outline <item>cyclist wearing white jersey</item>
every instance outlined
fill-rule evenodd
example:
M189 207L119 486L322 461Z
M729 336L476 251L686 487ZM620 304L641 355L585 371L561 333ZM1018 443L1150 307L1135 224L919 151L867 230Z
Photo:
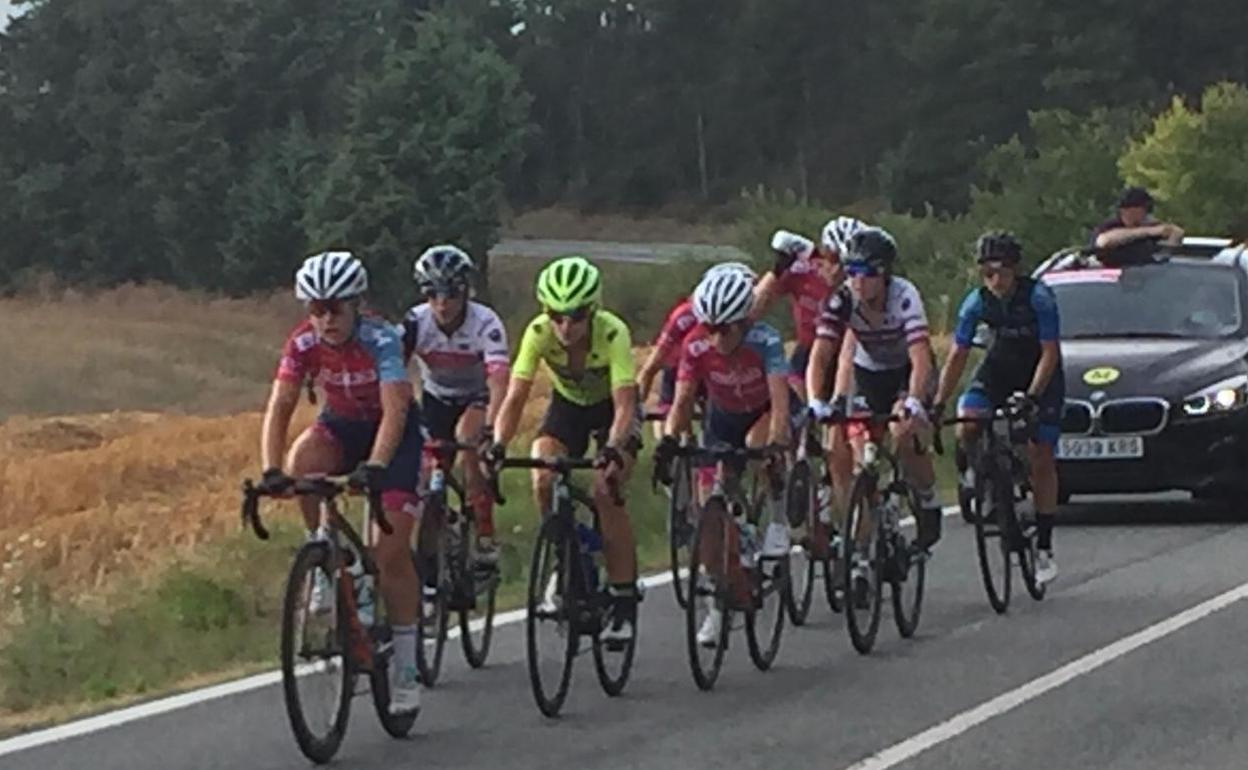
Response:
M921 513L916 548L927 550L939 539L941 519L932 460L912 437L923 437L931 431L925 412L934 390L934 364L923 300L913 283L891 273L897 257L895 240L882 229L869 228L852 236L844 261L849 287L830 296L821 316L808 372L809 381L817 393L831 357L840 346L832 403L811 399L810 408L818 418L867 411L872 414L897 414L901 419L891 427L899 459L920 498ZM852 481L854 458L861 454L868 428L852 423L846 431L853 452L841 441L835 441L828 463L843 511ZM851 407L849 397L852 392L856 396Z
M404 319L404 358L416 357L420 367L423 419L428 433L432 439L478 445L492 441L488 433L506 392L509 373L509 351L505 329L495 310L469 298L469 287L476 268L469 255L451 244L429 247L414 263L414 277L426 301L410 309ZM466 452L461 456L468 504L474 509L478 530L477 563L491 566L498 560L493 528L493 496L488 492L475 452Z

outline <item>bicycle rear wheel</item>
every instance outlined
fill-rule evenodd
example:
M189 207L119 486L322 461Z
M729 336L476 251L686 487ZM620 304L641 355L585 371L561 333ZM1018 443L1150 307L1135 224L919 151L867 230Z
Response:
M689 582L688 569L690 562L691 543L694 533L691 517L692 509L691 502L693 495L693 471L690 459L686 456L676 459L670 493L668 523L670 566L672 573L672 583L677 603L683 610L686 606L689 593Z
M284 700L291 727L300 750L310 760L319 764L327 763L340 747L348 721L356 671L350 652L350 619L345 615L350 604L345 599L346 584L340 581L331 563L332 552L328 543L307 543L297 552L288 577L283 603L280 651ZM312 607L314 593L331 606ZM322 588L319 592L314 589L318 582Z
M806 538L799 548L793 550L790 558L785 603L789 618L795 627L805 625L813 602L816 560L813 555L811 539L815 537L816 508L815 489L812 470L808 460L800 460L791 468L786 489L786 516L790 524L805 528Z
M432 688L439 678L445 648L449 618L448 597L452 590L448 566L449 556L448 549L449 529L446 525L446 512L444 507L430 506L422 518L417 549L416 565L421 581L422 597L417 650L417 662L423 686Z
M861 654L868 654L873 647L880 624L882 597L882 538L880 517L875 509L876 479L870 475L859 472L853 483L843 539L844 545L844 558L842 564L843 585L847 587L844 604L848 630L853 647ZM859 573L855 576L856 567Z
M593 638L592 647L595 669L602 689L608 696L615 697L622 693L629 679L637 645L638 627L635 622L632 637L625 643L611 644L601 641L596 634ZM606 599L605 593L601 598Z
M474 513L466 506L459 516L459 529L460 533L458 554L452 557L452 564L457 565L458 574L451 577L456 590L456 598L460 605L458 610L461 646L466 661L474 669L484 666L491 647L499 573L496 567L480 567L474 563L471 554L472 544L477 542L478 534Z
M708 690L713 688L722 667L731 623L729 558L733 557L731 546L735 540L735 524L729 519L721 498L712 498L700 512L690 555L689 594L685 609L687 646L693 678L699 689ZM705 623L708 633L703 641L698 638ZM718 628L714 628L713 612L719 619Z
M976 543L981 575L990 605L999 614L1005 613L1009 606L1011 590L1011 550L1008 525L1013 509L1012 488L1009 475L994 468L990 473L978 474L976 479L975 512Z
M390 713L390 675L392 647L385 656L375 655L373 668L370 674L370 688L375 711L385 732L393 738L404 738L409 734L417 719L419 712L398 715ZM375 648L388 648L388 644L392 639L392 634L388 625L376 628L377 634Z
M926 554L911 555L909 543L902 532L898 530L891 533L892 541L890 549L890 586L894 618L899 634L904 638L912 638L919 624L925 586ZM905 505L899 508L907 511L917 523L921 513L916 496L912 493L903 495Z
M572 615L580 610L572 583L570 566L579 555L575 538L565 522L556 517L549 517L543 522L535 542L528 581L526 627L526 643L527 663L532 691L539 710L548 718L557 716L566 698L569 687L573 662L578 648L579 632Z

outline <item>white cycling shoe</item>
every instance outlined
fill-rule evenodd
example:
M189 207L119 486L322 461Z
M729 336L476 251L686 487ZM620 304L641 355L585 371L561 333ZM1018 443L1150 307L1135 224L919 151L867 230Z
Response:
M697 633L696 640L701 647L714 648L718 646L722 627L722 611L715 607L710 607Z
M768 525L764 538L761 556L773 558L782 558L790 553L791 547L790 533L787 524L779 522L773 522Z
M408 715L420 711L423 687L420 681L417 666L406 666L399 669L391 685L389 712L393 715Z
M1035 576L1037 583L1044 585L1049 583L1056 579L1058 575L1058 569L1056 561L1051 550L1039 550L1036 555Z

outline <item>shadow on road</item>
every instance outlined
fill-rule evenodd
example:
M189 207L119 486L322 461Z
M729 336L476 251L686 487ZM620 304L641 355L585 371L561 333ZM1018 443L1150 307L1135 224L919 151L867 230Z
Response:
M1188 524L1239 524L1248 523L1248 510L1231 504L1194 500L1177 497L1171 500L1139 500L1127 498L1107 498L1082 501L1077 499L1061 508L1057 522L1057 526L1168 526Z

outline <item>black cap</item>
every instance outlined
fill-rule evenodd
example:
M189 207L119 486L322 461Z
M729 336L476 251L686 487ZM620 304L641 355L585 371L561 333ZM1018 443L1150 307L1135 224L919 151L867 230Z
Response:
M1136 186L1127 188L1121 194L1118 201L1118 208L1139 208L1141 207L1151 209L1153 202L1153 198L1145 188Z

